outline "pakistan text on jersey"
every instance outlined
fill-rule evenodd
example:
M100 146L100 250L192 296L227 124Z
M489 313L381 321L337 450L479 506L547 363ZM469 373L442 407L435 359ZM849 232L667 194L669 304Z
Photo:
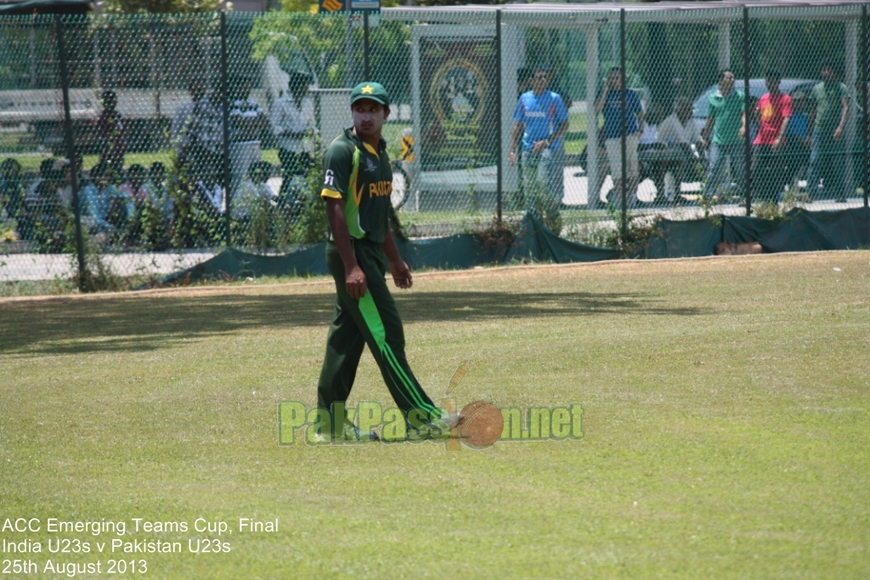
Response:
M369 183L369 194L371 198L382 196L390 196L392 193L392 181L379 181L378 183Z

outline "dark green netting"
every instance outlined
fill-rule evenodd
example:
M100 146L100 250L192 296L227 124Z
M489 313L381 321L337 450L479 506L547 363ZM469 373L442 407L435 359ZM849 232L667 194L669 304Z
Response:
M870 208L855 208L846 210L813 212L796 209L789 212L781 219L773 220L736 216L715 216L711 218L689 221L661 220L658 235L652 239L645 253L646 258L666 258L704 256L714 254L716 244L723 241L735 243L746 242L759 242L765 253L855 249L868 247L870 243Z
M833 250L855 249L870 246L870 208L856 208L848 210L824 212L809 212L797 209L790 212L782 220L763 220L755 218L732 217L724 220L724 240L730 242L759 242L765 252Z
M659 230L659 234L651 239L645 253L646 258L667 258L708 256L714 253L716 244L722 241L722 216L717 216L712 219L703 219L688 221L661 220Z
M324 275L328 273L325 261L325 244L321 243L290 254L275 256L256 255L233 249L226 249L214 257L200 264L165 277L161 280L161 284L194 282L202 279L231 278L289 275ZM506 255L504 260L525 260L561 263L596 261L619 258L617 250L598 248L565 240L557 236L532 215L527 215L513 245ZM459 234L450 237L404 242L398 243L401 254L412 269L417 270L428 268L451 269L464 269L491 263L491 254L484 251L473 234Z

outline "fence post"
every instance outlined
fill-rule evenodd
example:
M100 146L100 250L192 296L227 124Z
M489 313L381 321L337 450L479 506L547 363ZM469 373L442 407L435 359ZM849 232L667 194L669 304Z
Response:
M625 31L626 26L625 19L625 9L620 9L620 33L619 37L620 51L620 72L622 77L620 98L621 138L621 196L622 212L621 235L623 240L627 240L628 220L627 198L628 198L626 190L627 180L627 153L626 149L627 127L627 105L626 98L627 94L626 55Z
M60 14L55 14L55 26L57 41L58 57L60 68L63 107L64 111L64 130L66 150L71 169L71 184L72 192L71 201L74 218L78 272L77 278L79 291L86 292L86 270L85 250L83 241L79 200L78 165L73 133L71 114L69 90L69 76L67 64L65 41L62 22Z
M502 59L501 10L496 10L495 31L496 57L496 79L498 79L496 86L497 120L499 120L496 126L496 143L498 144L496 157L497 169L496 200L497 218L497 222L501 224L502 218L502 205L503 199L502 195L503 183L502 141L503 137L502 126L503 113L502 100Z
M231 181L229 130L229 110L228 63L227 34L226 11L221 11L220 15L221 55L220 53L221 78L222 124L223 129L222 176L225 205L225 239L227 247L232 247L231 230L231 193L229 188Z
M369 26L369 10L365 9L363 13L364 39L363 49L364 65L364 81L371 81L370 68L370 39L369 35L370 31Z
M751 100L750 89L750 28L749 11L748 6L743 5L743 60L744 82L744 114L746 121L745 125L746 129L744 136L744 192L745 198L746 216L751 216L751 192L752 176L751 157L750 104Z
M862 5L862 28L861 53L862 105L863 109L862 122L862 144L863 148L862 163L862 183L864 208L868 207L868 195L870 188L870 150L868 150L868 139L870 139L870 124L868 124L868 81L868 69L870 57L870 47L868 47L868 37L870 37L870 29L868 29L868 13L867 4Z

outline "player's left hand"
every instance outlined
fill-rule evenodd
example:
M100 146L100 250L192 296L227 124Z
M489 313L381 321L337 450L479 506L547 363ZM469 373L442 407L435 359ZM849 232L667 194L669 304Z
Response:
M397 260L399 261L390 262L389 265L393 280L396 286L401 289L409 289L412 285L412 276L409 268L403 260Z

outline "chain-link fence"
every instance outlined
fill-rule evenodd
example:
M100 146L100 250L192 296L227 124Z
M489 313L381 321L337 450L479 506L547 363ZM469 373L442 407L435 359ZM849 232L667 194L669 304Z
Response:
M600 245L635 217L661 215L676 219L715 214L777 217L793 207L833 210L867 205L867 139L868 24L866 4L842 2L826 5L784 2L774 7L685 5L679 10L628 4L622 11L589 5L522 5L428 9L398 8L356 17L294 13L224 13L185 15L0 17L0 281L72 276L95 265L123 276L151 276L185 268L227 246L263 253L283 252L324 239L326 224L319 198L321 148L350 124L348 93L357 82L376 79L391 90L391 114L384 131L394 168L393 203L406 232L413 237L445 236L534 211L565 237Z

